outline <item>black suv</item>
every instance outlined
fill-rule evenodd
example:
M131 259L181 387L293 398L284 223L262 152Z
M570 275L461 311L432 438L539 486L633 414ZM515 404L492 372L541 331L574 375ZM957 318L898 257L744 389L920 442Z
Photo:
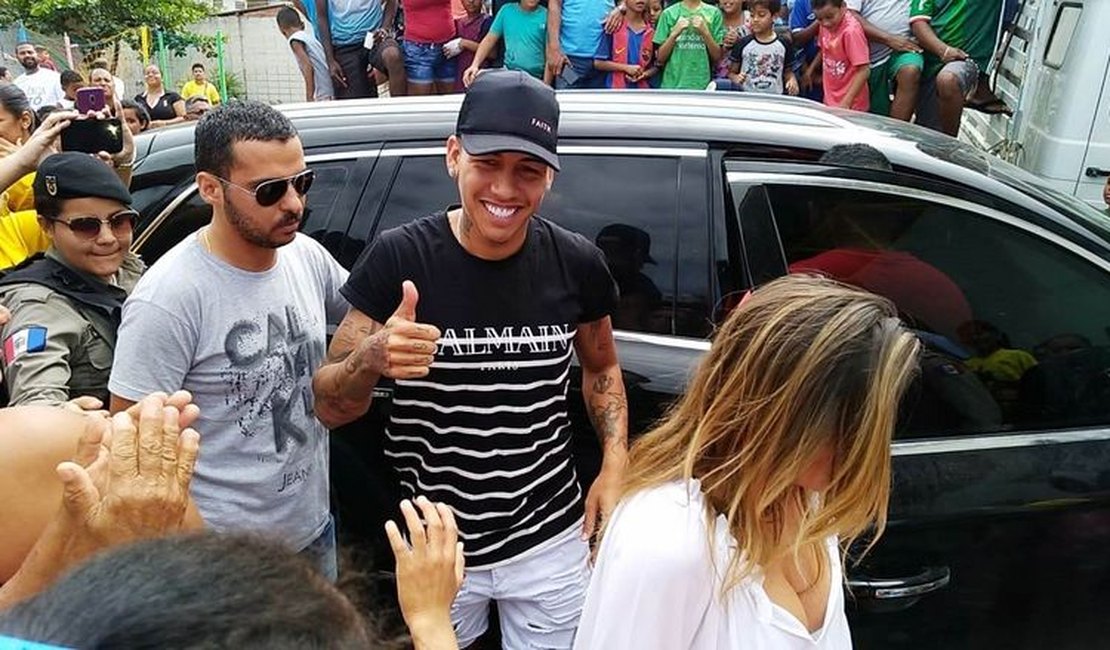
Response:
M862 648L1089 648L1105 645L1110 630L1110 480L1110 220L1077 200L1050 192L1029 175L947 137L875 116L831 110L803 100L711 94L634 91L561 93L560 154L563 168L542 207L543 215L599 243L622 289L621 306L614 318L635 436L680 394L715 325L746 289L795 269L817 268L889 296L927 346L921 375L907 402L893 447L894 483L889 531L862 564L849 566L850 614L856 644ZM356 101L281 107L301 132L308 165L317 172L303 227L348 268L375 235L458 200L444 166L444 139L452 132L460 99L446 98ZM193 128L186 125L140 137L133 189L143 220L134 246L150 263L211 218L193 183ZM337 436L358 449L332 457L361 479L334 489L341 506L373 510L372 498L388 493L391 482L374 440L389 399L378 399L370 417ZM833 145L863 142L880 149L894 166L891 172L830 166L818 160ZM576 440L580 479L587 485L598 469L597 445L579 399Z

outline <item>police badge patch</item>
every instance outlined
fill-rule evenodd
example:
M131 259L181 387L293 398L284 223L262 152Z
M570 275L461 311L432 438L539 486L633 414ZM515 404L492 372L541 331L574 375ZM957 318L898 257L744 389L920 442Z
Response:
M56 176L50 175L45 176L45 186L47 193L51 196L56 196L57 192L57 181Z

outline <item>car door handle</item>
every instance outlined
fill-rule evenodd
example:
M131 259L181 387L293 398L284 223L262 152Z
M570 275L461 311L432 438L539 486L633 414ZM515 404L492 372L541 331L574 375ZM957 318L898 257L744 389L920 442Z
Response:
M1092 178L1106 177L1110 176L1110 169L1105 169L1094 167L1088 167L1085 171L1085 176Z
M881 578L869 577L849 578L848 585L854 595L859 599L889 600L909 598L916 598L928 593L939 590L949 584L951 575L949 567L924 567L920 572L913 576L893 578Z

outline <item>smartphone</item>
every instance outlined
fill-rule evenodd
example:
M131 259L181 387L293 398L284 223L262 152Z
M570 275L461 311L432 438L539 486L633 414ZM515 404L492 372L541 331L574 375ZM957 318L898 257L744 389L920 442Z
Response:
M571 64L567 63L563 68L559 76L568 87L572 86L578 82L581 76Z
M106 103L105 90L100 87L87 87L76 90L75 109L83 115L91 111L97 112L105 109Z
M122 129L126 128L118 117L106 119L81 119L73 120L61 133L61 147L63 151L76 151L95 154L101 151L109 153L119 153L123 147Z

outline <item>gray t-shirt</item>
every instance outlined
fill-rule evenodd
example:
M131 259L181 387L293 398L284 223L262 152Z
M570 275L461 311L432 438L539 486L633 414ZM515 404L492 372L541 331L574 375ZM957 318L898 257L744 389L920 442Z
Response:
M747 77L741 90L769 94L784 94L784 75L786 71L792 71L793 59L792 47L776 34L766 43L759 41L752 33L735 43L728 56L729 64L738 64L739 71Z
M890 34L905 37L911 36L912 32L909 22L911 0L846 0L846 4L849 9L859 12L862 17L876 27ZM883 62L891 55L892 51L889 47L871 40L870 45L870 57L872 66Z
M324 48L312 32L304 30L300 30L290 35L288 40L291 46L295 40L303 43L314 73L314 99L318 101L334 99L335 93L327 63Z
M231 266L207 252L192 235L169 251L143 276L124 306L109 387L112 394L135 401L154 391L190 390L202 414L194 427L200 434L200 453L191 492L207 525L219 531L258 531L300 551L325 528L329 511L328 452L327 430L313 415L312 375L325 357L327 325L342 320L348 305L339 292L348 274L314 239L299 234L293 242L279 249L275 268L262 272L248 272Z

